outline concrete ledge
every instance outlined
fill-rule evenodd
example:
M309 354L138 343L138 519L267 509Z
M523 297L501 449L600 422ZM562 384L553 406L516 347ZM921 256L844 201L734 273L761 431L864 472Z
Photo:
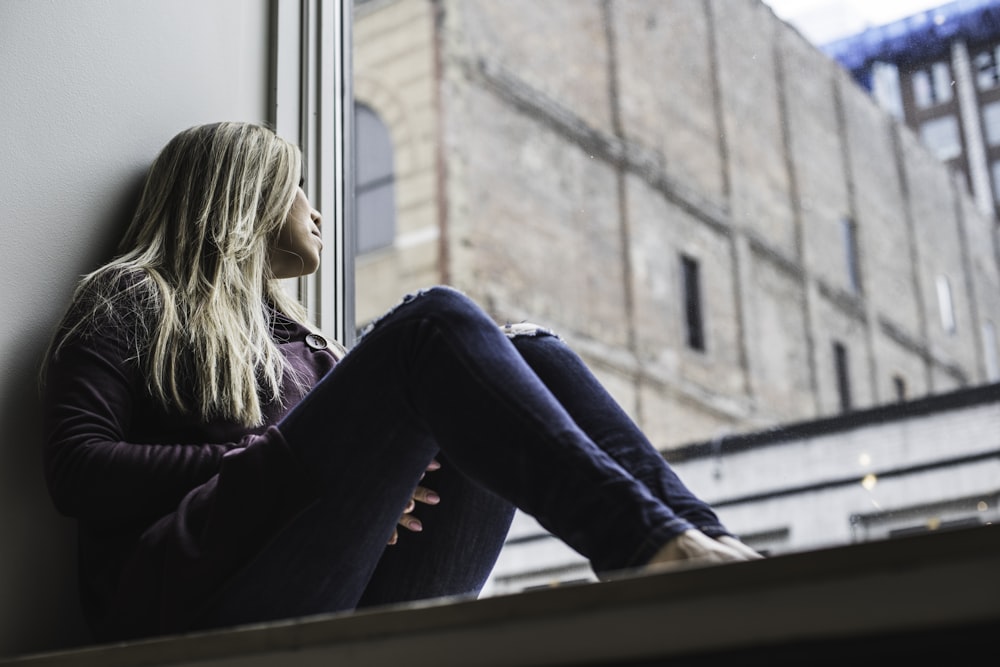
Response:
M475 600L448 600L164 638L0 660L2 667L84 667L157 666L240 667L331 665L369 666L398 665L652 665L670 657L672 665L710 665L740 659L742 664L794 664L807 656L809 664L870 664L883 664L887 657L951 655L958 637L963 649L993 640L986 628L1000 628L1000 526L988 526L779 556L765 560L711 567L688 568L652 575L624 575L615 581L574 585Z

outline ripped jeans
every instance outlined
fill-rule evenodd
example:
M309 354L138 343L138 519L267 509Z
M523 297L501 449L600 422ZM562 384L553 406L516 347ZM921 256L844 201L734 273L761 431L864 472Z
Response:
M374 324L354 347L277 426L323 492L322 498L293 520L248 567L200 624L207 627L353 609L419 599L477 595L492 571L517 507L536 518L542 526L588 559L597 574L643 565L671 538L693 526L712 536L728 534L712 510L685 487L661 456L569 347L556 335L531 325L497 326L474 302L452 288L435 287L410 296ZM398 544L386 545L418 483L439 493L440 504L415 509L424 531L415 534L401 528ZM420 478L434 457L443 465Z

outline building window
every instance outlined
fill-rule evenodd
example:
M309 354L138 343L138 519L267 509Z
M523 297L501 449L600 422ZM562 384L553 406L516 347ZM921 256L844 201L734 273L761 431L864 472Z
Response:
M994 198L995 202L1000 203L1000 160L996 160L991 163L991 170Z
M942 327L948 334L954 334L956 330L956 322L950 282L947 276L943 275L939 275L936 282L939 310Z
M705 351L705 341L702 310L700 279L700 268L697 260L686 255L681 255L683 297L685 308L686 341L689 348L700 351Z
M356 252L362 254L390 246L394 243L396 228L396 213L393 147L388 130L376 113L365 104L355 103L356 176L356 215L357 219Z
M879 105L900 121L904 119L904 114L901 90L900 75L898 67L894 63L874 62L872 66L872 92Z
M897 374L893 376L892 381L896 400L899 402L905 401L907 397L907 390L905 380L902 376Z
M1000 381L1000 347L998 347L998 340L996 327L992 321L988 320L984 322L982 327L983 335L984 358L987 380L990 382Z
M948 115L926 121L920 125L919 134L924 146L941 161L947 161L962 155L962 147L958 122L954 116Z
M998 51L1000 51L1000 46L983 50L976 53L972 59L973 68L979 90L988 90L993 88L1000 84L1000 68L998 68Z
M850 411L852 406L850 384L848 357L848 351L845 345L838 341L833 341L833 348L835 372L840 408L842 412L846 412Z
M841 220L844 252L847 276L850 289L855 294L860 293L861 289L860 273L858 259L857 228L855 221L849 218L845 218Z
M996 146L1000 145L1000 102L993 102L982 107L982 115L983 129L986 140L989 146Z
M914 72L911 77L914 101L917 108L926 108L951 101L953 97L952 80L950 69L946 62L937 62Z

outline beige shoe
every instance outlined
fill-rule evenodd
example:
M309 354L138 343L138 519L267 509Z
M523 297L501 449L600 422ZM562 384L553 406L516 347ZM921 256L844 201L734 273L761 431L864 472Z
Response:
M684 565L707 565L750 560L751 556L746 553L744 549L736 549L718 540L714 540L695 528L683 532L665 544L653 557L646 566L646 570L661 570Z
M739 540L733 537L726 535L716 538L717 541L734 550L744 555L749 560L760 559L764 558L764 556Z

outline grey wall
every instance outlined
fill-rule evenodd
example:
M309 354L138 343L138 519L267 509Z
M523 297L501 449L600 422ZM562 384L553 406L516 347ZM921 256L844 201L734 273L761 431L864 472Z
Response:
M78 276L108 256L136 198L143 171L162 145L179 130L194 124L224 119L266 120L269 116L269 0L3 0L0 4L0 220L0 273L3 279L0 304L5 315L0 326L0 602L0 656L76 645L87 641L75 591L75 533L73 522L56 514L49 502L41 471L36 372L44 346Z

